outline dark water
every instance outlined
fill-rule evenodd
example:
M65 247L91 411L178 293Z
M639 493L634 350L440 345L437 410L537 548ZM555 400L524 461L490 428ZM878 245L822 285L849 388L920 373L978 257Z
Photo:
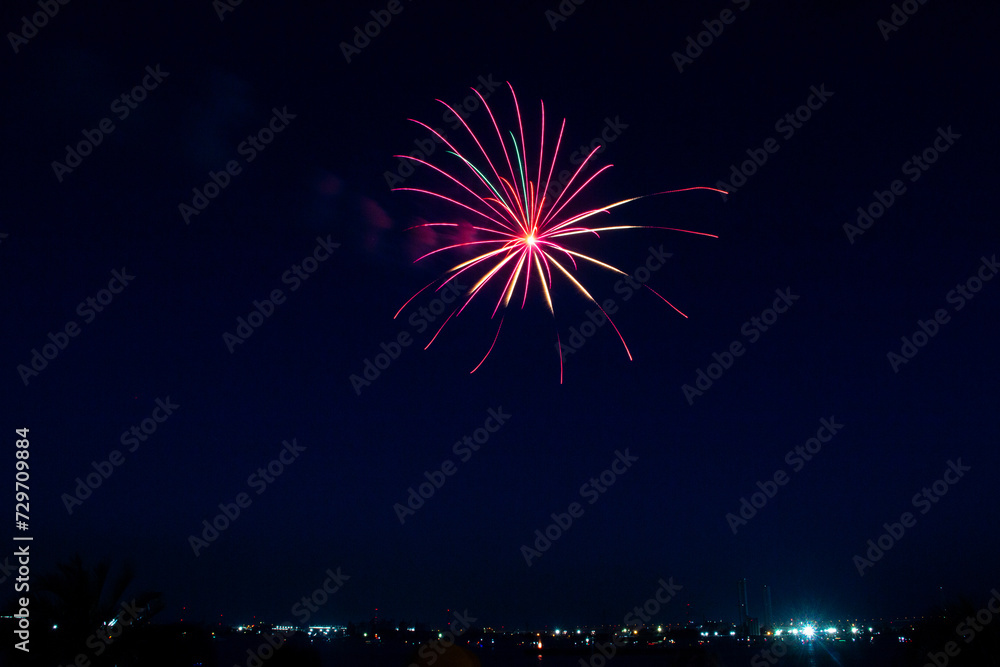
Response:
M892 645L874 646L815 641L805 645L793 646L781 658L763 656L761 647L717 646L705 648L681 649L665 653L639 654L619 654L608 660L585 654L562 654L530 655L518 650L496 651L474 650L483 667L736 667L824 667L828 666L853 667L909 665L921 667L924 662L902 647ZM351 655L329 653L322 656L323 667L409 667L408 654L396 652L373 651Z

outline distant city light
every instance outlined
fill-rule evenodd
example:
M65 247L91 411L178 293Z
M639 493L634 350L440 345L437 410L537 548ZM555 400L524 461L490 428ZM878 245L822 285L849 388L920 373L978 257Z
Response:
M803 634L808 638L813 638L815 634L815 628L812 626L806 626L803 630Z

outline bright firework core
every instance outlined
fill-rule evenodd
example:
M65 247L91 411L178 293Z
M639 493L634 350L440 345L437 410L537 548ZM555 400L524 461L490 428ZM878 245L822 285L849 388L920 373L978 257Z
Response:
M598 302L572 274L579 271L578 259L626 276L624 271L564 245L576 235L600 236L600 232L636 228L665 229L713 237L707 233L673 228L626 225L591 227L586 221L615 207L642 198L636 197L574 213L567 209L580 192L611 165L605 165L577 185L577 179L601 146L595 147L578 167L561 192L552 200L544 196L551 184L566 123L562 121L554 149L546 167L545 112L543 102L536 162L525 139L524 126L514 89L508 82L516 110L518 135L508 131L509 143L501 131L492 110L478 90L473 89L487 111L501 150L490 153L464 120L451 106L438 100L458 118L478 149L471 157L486 161L479 167L436 130L420 121L413 121L429 131L449 149L447 153L457 159L458 176L416 157L404 155L395 156L426 166L462 190L459 199L431 190L415 188L393 188L421 193L442 199L474 215L473 229L480 233L479 240L451 244L435 249L415 261L443 251L474 248L482 253L449 269L443 277L427 285L403 305L396 317L414 297L440 281L436 289L440 289L463 274L471 273L473 284L463 300L445 320L425 348L430 346L453 315L458 315L487 284L502 284L502 290L493 310L494 318L501 306L507 307L516 291L520 291L523 309L532 281L537 283L550 311L554 313L551 295L554 275L562 275L602 311L620 338L630 361L632 356L619 330ZM503 321L502 316L493 343L473 372L481 366L496 344ZM432 223L417 227L459 226L455 223ZM648 289L685 317L683 313L646 284ZM725 193L714 188L692 187L667 192L702 189ZM562 379L562 358L560 354L560 383Z

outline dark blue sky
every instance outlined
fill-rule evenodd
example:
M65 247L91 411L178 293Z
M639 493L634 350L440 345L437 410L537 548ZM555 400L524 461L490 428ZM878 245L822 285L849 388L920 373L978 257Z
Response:
M891 31L892 3L842 3L830 8L743 0L651 9L590 0L560 22L545 14L559 3L400 4L312 3L293 8L244 2L220 18L209 1L197 6L66 4L26 41L7 38L0 211L5 437L30 427L32 565L40 572L73 555L135 562L137 588L165 591L164 619L302 621L291 610L338 569L350 578L308 621L323 624L380 615L444 622L447 609L467 609L487 625L611 623L655 595L662 577L684 587L655 619L736 618L736 580L750 580L750 613L760 614L760 586L771 586L776 617L921 614L945 594L985 600L997 582L996 330L1000 280L993 280L1000 240L989 202L996 178L995 5L928 3ZM405 230L421 221L460 221L462 213L430 197L388 189L400 154L429 144L415 117L462 140L435 98L461 105L478 84L503 127L514 128L508 80L517 93L530 147L538 142L538 100L545 102L548 137L567 118L560 170L601 133L608 142L597 163L615 166L592 183L580 204L596 206L643 194L726 181L734 193L686 192L632 202L605 217L614 224L680 227L719 235L718 239L652 229L610 232L577 246L628 272L651 267L649 285L690 316L685 320L647 290L635 292L595 266L577 274L611 313L635 360L605 324L566 360L562 385L554 343L587 323L590 305L564 280L554 282L555 318L534 290L525 309L510 308L492 356L471 376L497 331L487 306L470 307L428 348L432 294L420 294L395 321L398 307L462 255L411 262L447 235ZM574 502L577 518L529 567L522 549ZM859 568L858 557L907 511L913 518L880 560ZM192 548L206 521L242 502L239 516L211 542ZM392 20L358 53L343 49L372 13ZM412 515L393 508L430 477L444 483ZM3 31L22 31L37 4L17 1L3 10ZM96 466L111 473L81 504L67 501ZM369 385L351 381L384 351L397 354ZM77 164L65 154L88 136L101 139ZM407 188L437 184L426 169L404 179ZM745 524L737 522L742 497L761 506ZM240 317L259 324L242 343L235 336ZM493 131L480 109L468 121L479 132ZM859 206L879 217L854 232ZM939 479L937 503L918 497Z

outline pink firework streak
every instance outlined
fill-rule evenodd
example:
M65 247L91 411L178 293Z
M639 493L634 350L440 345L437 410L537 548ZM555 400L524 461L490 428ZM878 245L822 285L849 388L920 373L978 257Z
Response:
M480 169L441 134L423 122L411 120L431 132L466 167L462 172L472 185L425 160L405 155L394 156L424 165L464 190L462 201L438 192L415 188L393 188L435 196L472 213L482 224L472 226L484 237L480 240L450 244L427 253L414 261L449 250L474 248L482 254L457 264L412 296L395 315L394 320L415 297L439 281L438 290L468 271L477 277L460 304L447 317L424 349L428 348L451 318L461 313L486 285L503 283L503 289L493 311L494 318L502 305L506 308L523 278L522 309L526 302L532 275L536 276L549 309L554 314L551 294L553 273L562 274L606 316L620 339L630 360L632 356L620 332L607 313L567 267L578 270L577 260L586 261L618 274L627 275L624 271L567 247L563 242L581 234L599 236L599 232L626 229L663 229L718 238L713 234L673 228L626 225L591 227L585 221L613 208L645 197L691 190L707 190L727 194L724 190L707 187L691 187L625 199L605 206L576 213L566 212L567 206L600 174L613 166L607 164L574 188L575 182L600 147L593 149L554 200L550 202L545 196L550 185L566 123L563 119L546 174L545 111L541 102L541 128L537 163L530 162L519 105L512 86L508 82L514 102L520 140L510 131L510 151L491 109L478 90L473 89L489 115L503 151L493 159L461 115L445 102L439 100L465 127L485 161L486 168ZM503 324L503 316L487 353L471 372L475 372L492 352ZM457 223L428 223L411 228L444 226L457 227ZM688 317L653 289L645 286L682 316ZM560 353L560 384L563 376L562 357ZM532 173L531 164L537 164L537 173Z

